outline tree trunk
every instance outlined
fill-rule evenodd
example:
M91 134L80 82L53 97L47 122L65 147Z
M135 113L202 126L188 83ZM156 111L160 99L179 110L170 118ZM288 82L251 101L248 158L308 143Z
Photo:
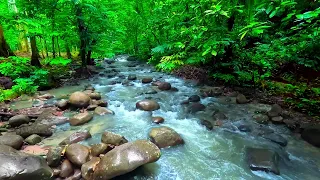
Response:
M80 55L82 63L82 67L85 68L86 68L87 63L86 60L86 31L85 24L83 19L82 8L79 4L77 4L75 5L76 11L77 23L80 39Z
M89 50L87 54L87 65L94 65L94 62L91 58L92 50Z
M59 42L59 37L56 37L56 40L58 48L59 57L61 57L61 52Z
M68 59L72 59L71 51L68 43L66 41L65 44L67 56Z
M45 59L44 53L43 50L44 48L41 49L42 58ZM40 38L40 43L43 48L42 38Z
M11 50L4 37L4 34L2 26L0 24L0 57L5 57L14 56L14 54Z
M52 36L52 50L53 58L56 58L55 45L55 38L56 37Z
M46 57L49 57L48 48L47 42L45 38L44 39L45 49L46 53Z
M41 65L39 59L39 55L36 43L36 37L34 36L32 36L30 37L31 45L32 54L31 59L31 65L34 66L40 67Z

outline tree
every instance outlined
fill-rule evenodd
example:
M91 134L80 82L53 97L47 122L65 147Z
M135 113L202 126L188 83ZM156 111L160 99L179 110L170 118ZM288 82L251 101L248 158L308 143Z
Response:
M13 53L5 39L3 29L0 23L0 57L5 57L14 56L14 53Z

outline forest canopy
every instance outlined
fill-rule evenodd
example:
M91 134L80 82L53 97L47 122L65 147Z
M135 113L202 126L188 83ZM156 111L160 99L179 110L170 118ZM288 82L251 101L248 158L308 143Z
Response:
M37 88L51 84L46 79L57 75L61 71L67 72L71 67L78 66L84 68L88 65L100 64L93 60L123 54L129 54L156 66L158 70L168 72L177 71L181 68L194 67L205 69L209 76L217 82L232 85L258 88L284 97L287 103L307 112L319 112L320 98L319 78L320 44L319 38L320 26L320 0L232 0L228 1L210 0L72 0L0 0L0 56L4 57L0 61L0 75L8 77L14 80L13 91L3 90L0 100L10 99L20 94L34 92Z

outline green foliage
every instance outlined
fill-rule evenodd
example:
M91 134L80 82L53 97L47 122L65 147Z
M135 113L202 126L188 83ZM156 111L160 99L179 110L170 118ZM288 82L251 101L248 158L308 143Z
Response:
M43 60L43 64L45 65L56 66L66 66L71 65L69 64L73 61L72 60L63 58L64 57L58 57L56 58L47 58Z
M30 73L32 69L30 69L29 61L31 61L27 58L17 57L10 57L7 59L0 59L0 73L6 76L10 77L14 79Z

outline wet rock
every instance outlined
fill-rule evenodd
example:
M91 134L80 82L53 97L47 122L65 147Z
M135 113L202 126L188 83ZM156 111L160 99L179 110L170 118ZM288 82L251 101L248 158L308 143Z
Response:
M215 125L213 126L221 127L224 123L224 122L220 120L216 120L216 122L215 120L213 124Z
M213 114L213 118L216 120L226 120L227 118L227 117L224 113L220 112L216 112L214 113Z
M200 124L204 126L209 130L212 130L213 128L213 126L211 122L207 120L202 120L201 119Z
M257 123L262 124L268 124L269 118L267 115L259 114L257 114L253 116L253 118Z
M69 122L72 126L76 126L84 124L92 120L93 119L93 115L87 112L83 112L85 113L80 113L73 116L69 121Z
M25 143L26 142L30 145L34 145L41 142L42 140L42 139L39 135L35 134L31 135L25 139Z
M152 121L157 124L163 123L164 122L164 118L158 116L156 117L152 117Z
M158 147L149 141L145 140L140 140L128 143L127 143L117 147L108 153L104 156L96 167L94 172L93 179L98 180L112 179L114 177L128 173L145 164L151 163L157 161L160 157L161 153Z
M24 115L18 115L11 117L9 120L9 125L13 127L17 127L23 124L28 124L30 122L30 118L28 116Z
M108 105L109 104L105 101L101 100L94 100L93 99L92 104L95 105L102 107L107 107Z
M96 167L99 163L100 162L100 158L97 157L93 157L91 160L82 165L81 170L82 177L86 180L91 180L93 179L93 175L94 171L96 168Z
M25 180L49 180L52 176L53 172L51 168L48 166L43 158L39 156L30 155L22 152L20 152L8 146L4 145L0 145L0 179Z
M258 128L257 129L256 134L260 136L269 134L274 133L274 132L275 131L270 128L266 126L262 126Z
M251 127L248 125L241 125L239 126L238 127L239 131L244 132L251 132Z
M313 125L315 126L310 126L305 128L302 132L301 135L302 139L303 139L309 143L317 147L320 147L320 125Z
M152 82L151 85L154 86L158 86L162 83L159 81L154 81L156 82Z
M60 175L61 171L61 169L57 168L52 168L53 172L53 176L57 177L58 176Z
M96 114L100 115L111 114L115 114L112 110L102 107L97 107L97 109L96 107L94 111L95 113Z
M85 90L95 91L95 88L91 85L90 85L86 87Z
M193 104L189 105L188 110L190 113L195 113L200 111L204 111L206 107L202 104L200 103L191 103Z
M136 108L141 110L148 111L154 111L160 109L160 106L156 101L152 100L143 100L136 103Z
M24 140L21 136L17 135L8 135L10 134L6 135L0 136L0 145L6 145L18 150L20 149L22 145Z
M91 138L91 135L89 131L85 130L86 131L82 131L76 132L72 134L61 142L59 145L67 145L72 144L83 141L87 139Z
M11 78L7 77L0 77L0 88L7 89L11 89L13 85L13 82Z
M188 101L191 102L200 102L200 96L196 95L193 95L189 97Z
M101 94L96 92L94 92L89 94L88 94L91 99L100 100L101 98Z
M284 119L283 122L288 128L292 130L296 130L298 128L298 124L297 121L296 121L292 119Z
M92 145L90 151L92 156L97 157L101 154L103 154L107 153L110 149L108 145L103 143L98 144Z
M38 96L39 99L44 100L48 100L54 98L54 96L48 93Z
M90 104L90 100L91 100L89 96L83 92L78 92L80 91L76 92L75 92L70 95L69 99L69 103L73 106L79 108L85 108L89 106Z
M142 81L142 83L147 84L145 83L150 83L154 80L153 79L152 77L146 77L148 78L143 78Z
M79 169L75 169L72 175L66 178L65 180L80 180L82 178L81 174L81 170Z
M81 167L82 164L86 163L89 157L89 148L83 145L79 144L72 144L68 146L66 152L66 157L75 165Z
M99 106L97 105L89 105L87 108L88 111L93 111Z
M182 105L186 105L190 103L189 100L185 100L180 103Z
M200 88L200 93L202 93L202 96L205 97L216 97L222 95L223 91L223 87L205 87L201 89Z
M283 121L283 117L279 116L275 117L272 117L271 120L273 123L282 123Z
M179 90L179 89L175 87L171 87L170 92L178 92Z
M64 99L61 100L56 103L56 105L57 107L62 110L66 110L68 107L68 101Z
M270 118L279 116L281 114L282 110L281 106L277 105L279 104L276 104L272 105L271 109L268 113L268 115Z
M15 130L16 134L21 136L25 138L33 134L36 134L40 136L45 136L47 137L52 135L53 133L50 125L36 124L36 123L29 126L25 126Z
M248 103L248 101L246 97L242 94L238 94L236 98L236 102L239 104L244 104Z
M284 147L287 146L287 142L288 143L286 139L280 135L272 133L273 134L268 134L261 136L264 137L266 139L267 139Z
M60 177L65 178L69 176L73 173L73 167L71 163L68 159L66 159L62 162L61 166Z
M184 142L180 135L174 130L173 129L168 127L162 126L163 127L154 128L153 127L149 133L149 136L152 142L156 144L159 148L163 148L171 146L175 146L181 144L185 143Z
M277 153L271 150L266 149L252 148L246 148L246 159L249 166L251 170L256 171L260 171L271 172L276 174L279 175L280 173L278 166L279 156Z
M128 76L128 80L136 80L137 78L137 76L133 74L131 74Z
M133 84L128 80L123 80L121 84L124 86L133 86L135 84Z
M150 90L145 93L146 94L157 94L158 92L154 90Z
M167 82L161 82L161 84L160 82L158 86L159 90L166 91L171 89L171 84Z
M62 147L51 147L48 152L47 154L47 158L46 159L49 166L54 167L58 167L60 164L62 152L63 151Z
M126 138L118 134L116 134L112 132L104 132L101 137L101 142L107 144L118 146L120 145L128 142Z

